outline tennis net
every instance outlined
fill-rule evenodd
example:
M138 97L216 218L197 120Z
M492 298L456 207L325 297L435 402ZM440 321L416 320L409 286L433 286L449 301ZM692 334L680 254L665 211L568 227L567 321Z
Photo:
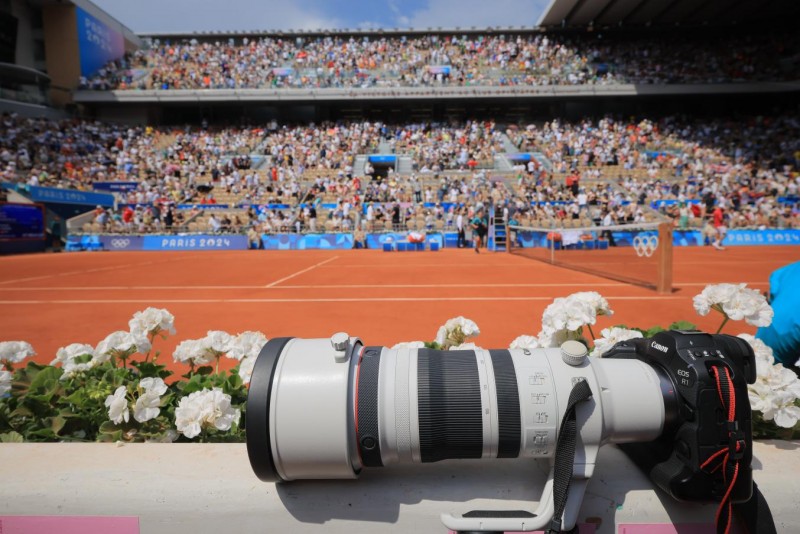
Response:
M543 261L555 265L653 289L661 293L672 292L672 231L670 223L658 222L609 226L574 227L564 226L556 228L532 227L509 225L508 251L513 254Z

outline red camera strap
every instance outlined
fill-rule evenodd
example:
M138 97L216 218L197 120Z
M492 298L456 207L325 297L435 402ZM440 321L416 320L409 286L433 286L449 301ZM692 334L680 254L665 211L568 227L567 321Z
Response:
M715 382L721 405L726 412L726 421L728 437L728 446L719 450L710 456L700 467L704 469L710 468L709 474L721 470L724 483L726 484L726 490L715 517L717 534L729 534L733 512L731 499L730 497L739 473L739 462L743 455L746 445L745 437L736 420L736 399L735 390L729 369L724 366L713 366L710 370Z

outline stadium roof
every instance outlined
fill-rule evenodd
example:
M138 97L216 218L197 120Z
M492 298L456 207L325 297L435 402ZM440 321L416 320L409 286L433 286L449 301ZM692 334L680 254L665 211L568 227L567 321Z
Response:
M635 26L655 27L712 25L717 26L740 24L782 23L790 20L796 22L800 13L800 1L795 0L597 0L552 0L537 23L543 27L586 27Z

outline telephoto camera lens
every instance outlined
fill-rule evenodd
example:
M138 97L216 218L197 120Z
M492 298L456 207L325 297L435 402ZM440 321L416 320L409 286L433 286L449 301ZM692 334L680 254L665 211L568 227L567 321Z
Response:
M454 459L537 457L550 458L554 455L560 422L575 382L585 380L593 392L592 398L577 409L584 446L652 440L661 435L666 422L676 417L673 385L661 370L635 359L589 359L585 346L573 340L553 349L471 350L394 349L363 345L360 340L341 333L326 339L275 338L266 343L253 368L247 404L246 425L248 455L256 476L265 481L356 478L363 468Z

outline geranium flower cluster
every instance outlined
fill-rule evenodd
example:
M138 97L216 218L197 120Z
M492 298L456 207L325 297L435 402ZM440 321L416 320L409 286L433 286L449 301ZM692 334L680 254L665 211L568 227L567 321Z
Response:
M4 365L0 364L0 399L4 396L11 390L13 377L12 373L6 369Z
M33 348L29 343L22 341L8 341L4 342L0 342L0 364L6 365L10 367L14 364L20 363L27 358L36 354Z
M144 423L158 417L162 401L162 397L169 389L161 378L146 377L139 382L137 390L133 393L124 385L117 388L114 393L106 398L105 405L108 409L108 415L110 420L117 425L129 422L131 404L133 404L133 415L135 420L140 423ZM135 401L131 400L135 397Z
M75 343L57 349L56 357L49 365L59 365L63 368L62 380L74 377L77 373L83 372L114 359L124 362L135 353L148 354L152 349L152 343L156 336L165 338L168 333L175 334L174 316L165 309L157 309L152 307L136 313L129 322L130 331L115 331L98 343L96 348L89 344Z
M620 342L643 337L642 331L619 327L604 328L601 332L601 337L594 340L594 347L591 353L592 356L601 357L615 345Z
M748 342L752 347L756 356L757 377L756 382L748 386L749 399L752 409L761 412L764 420L768 421L772 420L777 425L783 428L793 428L800 419L800 408L796 403L800 398L800 381L795 373L781 364L775 362L772 349L760 340L749 334L740 334L739 337Z
M478 336L480 334L480 330L475 322L462 316L459 316L448 320L438 329L435 340L441 348L455 350L461 349L474 348L474 344L465 345L467 338Z
M260 351L267 342L267 337L261 332L247 331L234 336L223 331L208 331L204 338L193 340L185 340L178 345L173 354L174 361L188 364L192 366L199 366L208 365L225 357L239 361L239 376L245 384L249 383L255 361Z
M608 301L597 292L578 292L565 297L557 298L544 310L542 318L542 328L538 335L521 335L510 344L509 349L528 349L557 347L567 340L584 340L582 328L596 324L598 316L613 314Z
M181 399L175 411L177 430L189 439L196 437L205 429L214 429L222 431L229 431L233 424L238 424L240 417L240 410L232 407L230 395L224 394L220 388L214 388L195 392Z
M728 320L743 320L752 326L765 327L771 324L774 313L764 296L756 290L746 287L746 284L736 284L724 283L706 286L701 293L695 296L693 300L694 307L699 315L706 316L712 309L724 314L723 326Z

